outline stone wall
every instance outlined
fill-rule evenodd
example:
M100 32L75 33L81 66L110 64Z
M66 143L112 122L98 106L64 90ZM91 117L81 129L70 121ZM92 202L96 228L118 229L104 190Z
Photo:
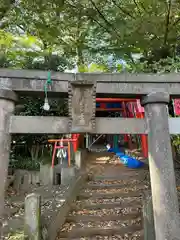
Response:
M81 174L74 176L69 183L68 187L61 197L57 190L53 199L51 199L51 203L47 208L47 203L41 202L41 198L40 194L33 193L27 196L25 200L25 213L24 217L25 221L25 235L27 239L40 240L40 239L47 240L55 240L58 232L64 223L67 215L70 210L72 202L75 200L81 188L86 182L88 176L85 174Z
M18 169L16 171L15 169L14 178L14 185L13 183L14 188L18 191L21 190L25 190L31 185L35 185L40 184L40 172L38 171L30 171Z

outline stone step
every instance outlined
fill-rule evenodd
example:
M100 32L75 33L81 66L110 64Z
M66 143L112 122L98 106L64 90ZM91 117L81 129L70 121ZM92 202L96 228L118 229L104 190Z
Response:
M71 209L65 223L60 231L58 239L112 239L117 236L117 239L130 239L143 240L142 211L142 194L144 190L149 188L149 183L146 179L149 170L141 169L129 169L119 164L107 163L107 159L96 159L98 155L95 155L90 164L86 166L86 170L92 171L89 175L89 181L79 194L76 202L71 205ZM133 235L140 230L141 234Z
M87 240L93 240L108 239L120 239L127 240L125 239L134 240L144 240L144 236L143 233L139 235L139 234L134 233L132 234L128 234L118 235L106 236L100 237L102 236L97 235L89 238L90 237L82 238L80 239ZM67 238L58 238L58 240L67 240ZM72 240L81 240L78 238L69 238ZM144 232L142 231L141 231L139 232Z
M144 182L138 181L136 182L138 183L131 183L131 181L127 182L126 184L124 183L112 184L114 183L105 184L99 183L95 184L91 183L93 184L88 184L87 183L86 188L94 190L107 189L120 189L125 187L128 188L126 187L138 186L136 185L140 186L141 183L143 185L141 186L146 185L142 183Z
M95 216L83 215L70 215L66 217L66 222L97 222L102 221L102 216L94 215ZM141 213L136 212L138 213L133 213L122 215L118 214L118 215L113 214L111 215L107 215L103 216L103 221L112 221L121 220L122 222L127 220L132 219L130 220L137 219L139 217L141 217Z
M103 174L105 175L95 175L97 176L90 175L89 180L96 181L101 181L105 180L109 181L128 180L142 180L142 181L146 178L145 174L139 174L131 172L133 173L131 174L124 173L120 174L108 175Z
M98 235L101 236L110 236L118 234L118 235L131 234L132 234L137 231L141 231L142 229L142 225L140 224L137 225L125 227L118 227L100 228L89 227L83 228L79 228L77 227L68 232L62 232L61 231L59 240L60 239L64 238L65 239L71 239L76 238L80 239L82 237L93 237Z
M104 178L106 179L93 180L89 180L87 183L87 186L92 184L93 185L98 184L96 185L104 184L108 185L113 184L118 184L126 186L128 184L135 184L144 183L144 180L145 176L144 178L140 177L136 177L138 178L130 179L132 178L128 179L130 178L124 179L111 179L113 178L108 179ZM149 181L145 181L148 182L149 184Z
M121 192L105 193L80 193L77 198L77 200L90 199L100 199L104 198L104 199L108 198L123 197L141 197L142 195L142 191L133 191L135 192L131 191L133 192L127 192L123 193Z
M128 218L124 220L123 221L119 219L113 220L109 220L105 221L104 218L102 221L102 217L100 221L87 221L71 222L67 222L63 225L62 230L62 232L68 232L77 228L101 228L105 229L108 228L121 227L125 227L132 226L141 225L142 223L141 217L140 217L132 219Z
M93 189L87 188L80 193L88 193L92 195L97 193L106 194L114 193L115 195L119 193L129 193L137 191L142 191L148 189L148 186L147 186L143 184L139 185L131 185L126 187L126 186L119 188L110 188L106 189L104 188L98 189L100 188L96 189Z
M109 209L118 208L116 207L120 208L135 207L139 207L137 208L141 207L141 201L135 200L137 201L127 202L129 201L122 203L117 202L115 203L106 203L102 204L104 203L98 204L88 204L84 203L80 204L74 204L71 209L74 211L77 211L81 209L90 209L94 210L103 209Z
M79 205L81 204L82 206L83 204L90 205L101 204L116 203L122 204L126 202L130 203L134 201L142 201L142 197L131 197L127 196L123 197L119 196L121 197L108 198L100 199L87 199L80 201L76 201L76 204Z
M122 217L126 215L135 214L142 214L142 207L140 206L131 206L133 207L128 207L124 208L120 207L103 209L82 209L70 212L69 215L70 216L101 216L102 218L106 216L112 215L116 215Z

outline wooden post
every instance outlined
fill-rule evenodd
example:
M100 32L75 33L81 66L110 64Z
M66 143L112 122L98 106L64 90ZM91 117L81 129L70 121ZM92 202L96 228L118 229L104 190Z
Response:
M28 195L27 195L25 199L25 219L24 229L25 239L32 240L40 240L41 238L41 218L41 196L38 194L33 193Z

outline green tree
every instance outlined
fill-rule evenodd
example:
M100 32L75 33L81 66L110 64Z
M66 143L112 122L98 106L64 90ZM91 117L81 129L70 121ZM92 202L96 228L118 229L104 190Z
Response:
M65 1L31 1L26 0L20 1L16 4L12 2L5 5L6 11L2 13L3 19L8 17L8 23L4 27L5 31L24 33L31 36L35 36L40 40L41 46L42 54L47 55L52 54L53 50L60 51L65 55L74 57L76 62L82 64L90 59L95 58L97 53L105 54L113 53L119 56L130 58L132 53L142 53L146 59L150 61L173 56L176 52L175 50L178 44L180 23L179 12L179 2L171 0L166 1L142 0L139 1L135 0L108 0L104 2L103 0L85 0L81 1L77 0L73 1L69 0Z
M78 6L85 10L83 12L87 18L92 20L92 24L90 34L95 42L99 41L99 43L92 47L91 51L105 52L109 52L130 58L132 53L142 53L146 59L153 60L157 60L168 57L166 56L174 56L176 47L178 45L180 21L179 14L179 2L171 0L166 1L140 0L141 1L133 0L126 1L120 0L108 0L105 2L102 0L92 0L88 1L81 1Z

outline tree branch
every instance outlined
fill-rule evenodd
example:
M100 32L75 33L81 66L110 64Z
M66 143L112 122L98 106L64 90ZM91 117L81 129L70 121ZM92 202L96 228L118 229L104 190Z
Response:
M82 40L80 34L81 24L82 26L81 15L82 17L81 8L80 11L78 15L77 31L76 37L77 39L76 38L76 43L77 47L76 45L77 59L78 57L77 62L77 66L79 66L83 64L84 64L83 50L82 45L83 47Z
M97 23L101 28L106 30L107 32L111 33L111 31L103 25L97 20L91 16L89 15L87 16L93 21Z
M111 29L110 29L104 25L92 16L96 14L90 14L90 10L86 10L85 13L86 16L91 20L96 23L105 31L111 34L115 33L116 37L120 38L119 33L118 35L117 31L112 30L113 27L111 26L113 25L108 22L108 26L109 24L111 27ZM68 2L69 6L70 6L76 9L77 7ZM84 6L80 5L83 9L84 9ZM97 12L97 5L95 9L96 9ZM105 23L107 23L106 21L108 20L104 19L106 20Z
M139 4L144 11L145 13L149 14L148 10L147 10L142 2L139 2Z
M16 2L16 0L5 0L6 2L5 1L4 5L2 4L4 3L0 3L3 5L1 8L0 6L0 29L1 29L5 28L8 23L8 21L9 19L4 20L6 19L4 19L7 14L9 11L13 6Z
M118 33L116 28L109 22L101 12L93 1L94 0L90 0L91 3L96 10L99 15L104 21L104 22L112 28L115 32L118 37L119 39L120 37L119 33Z
M176 26L180 21L180 17L178 18L177 18L175 22L171 25L171 28Z
M136 1L137 0L133 0L134 4L135 4L140 15L141 15L141 12L139 7Z
M165 28L164 41L164 45L168 44L167 43L168 36L169 32L170 18L171 12L172 0L169 0L167 8L167 12L166 19Z
M2 5L0 8L0 20L2 20L10 9L11 7L15 2L15 0L8 0L10 1L4 0L7 2L3 3L5 4L1 3Z
M136 19L132 14L125 9L124 9L120 6L117 4L115 0L111 0L115 6L119 8L121 11L122 12L126 15L127 15L133 19Z

